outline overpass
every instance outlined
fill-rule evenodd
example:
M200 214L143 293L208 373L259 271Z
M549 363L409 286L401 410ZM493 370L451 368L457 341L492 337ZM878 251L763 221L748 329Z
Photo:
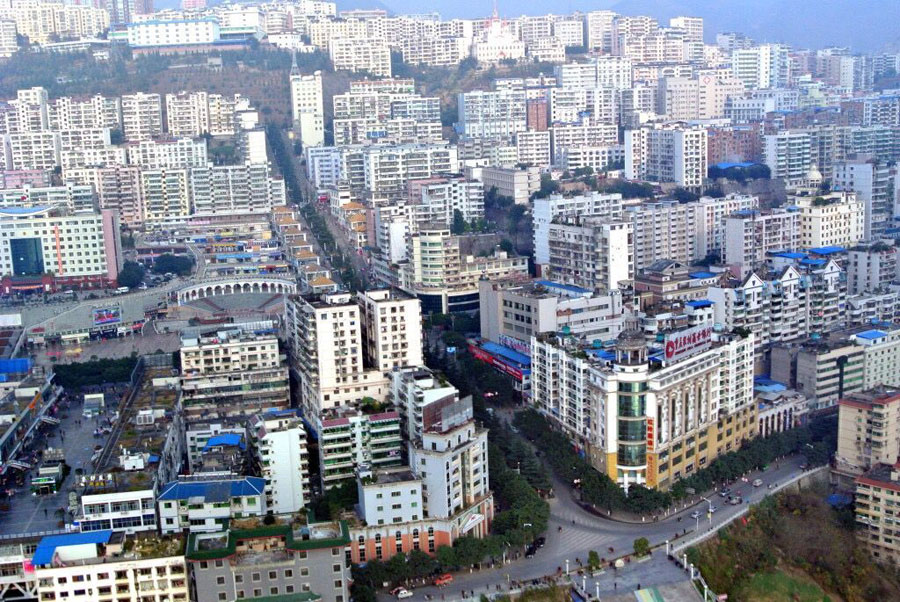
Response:
M176 290L177 302L181 305L199 299L215 296L248 293L281 294L292 294L297 292L297 282L291 279L272 277L236 276L193 282Z

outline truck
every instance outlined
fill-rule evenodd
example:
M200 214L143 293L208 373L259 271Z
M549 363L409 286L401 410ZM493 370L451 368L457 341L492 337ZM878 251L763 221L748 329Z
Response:
M116 294L124 294L129 292L130 288L126 286L121 286L123 287L118 287L116 290Z

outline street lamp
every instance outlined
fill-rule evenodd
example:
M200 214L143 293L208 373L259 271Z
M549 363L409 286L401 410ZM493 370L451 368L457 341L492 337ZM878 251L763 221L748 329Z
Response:
M565 567L566 576L570 575L569 574L569 561L567 558L565 561Z

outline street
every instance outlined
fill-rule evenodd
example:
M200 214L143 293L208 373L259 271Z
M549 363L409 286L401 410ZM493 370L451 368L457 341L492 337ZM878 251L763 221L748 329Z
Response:
M747 502L757 503L770 493L767 486L773 483L782 483L801 472L802 457L792 457L781 461L779 466L747 475L748 482L732 485L733 494L743 496L745 504L732 506L724 503L725 499L717 495L709 499L719 509L708 518L705 511L708 505L705 501L686 507L679 506L676 512L657 522L627 523L601 518L581 508L573 498L569 487L553 477L553 485L557 496L549 501L551 513L544 547L531 559L524 558L521 550L512 550L520 555L505 566L468 573L462 572L455 574L453 583L443 588L428 586L415 589L416 596L427 594L446 600L462 599L464 592L485 593L499 585L508 589L507 582L529 582L565 570L568 563L570 573L578 569L578 560L586 564L589 552L594 549L607 562L633 553L634 540L645 536L653 547L690 536L702 530L718 528L740 512ZM665 559L665 550L655 550L652 561L627 563L625 569L611 570L599 578L601 594L616 591L614 583L621 587L661 585L684 579L684 573L673 563ZM764 481L763 487L752 487L752 481L758 477ZM588 592L594 592L596 582L588 578ZM694 510L701 510L700 520L689 517ZM622 581L616 580L620 573Z

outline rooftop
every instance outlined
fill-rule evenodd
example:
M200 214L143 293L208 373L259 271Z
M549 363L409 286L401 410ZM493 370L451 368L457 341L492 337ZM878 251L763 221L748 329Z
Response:
M233 528L217 533L193 533L189 535L185 558L191 561L211 560L225 558L233 555L242 547L240 542L253 539L279 537L286 549L298 551L347 546L350 541L349 527L345 521L336 522L310 523L296 528L292 525L272 525L249 528Z
M854 407L859 409L870 410L876 407L900 402L900 391L883 386L879 386L869 390L853 393L844 398L840 399L838 403L842 406Z
M174 481L164 485L157 497L158 500L191 500L197 503L216 503L229 501L234 497L261 495L265 487L265 480L258 477L244 477L236 479L224 479L210 478Z
M365 484L379 484L377 485L405 482L411 482L419 480L409 468L401 467L402 468L379 470L371 472L370 480L366 481Z

